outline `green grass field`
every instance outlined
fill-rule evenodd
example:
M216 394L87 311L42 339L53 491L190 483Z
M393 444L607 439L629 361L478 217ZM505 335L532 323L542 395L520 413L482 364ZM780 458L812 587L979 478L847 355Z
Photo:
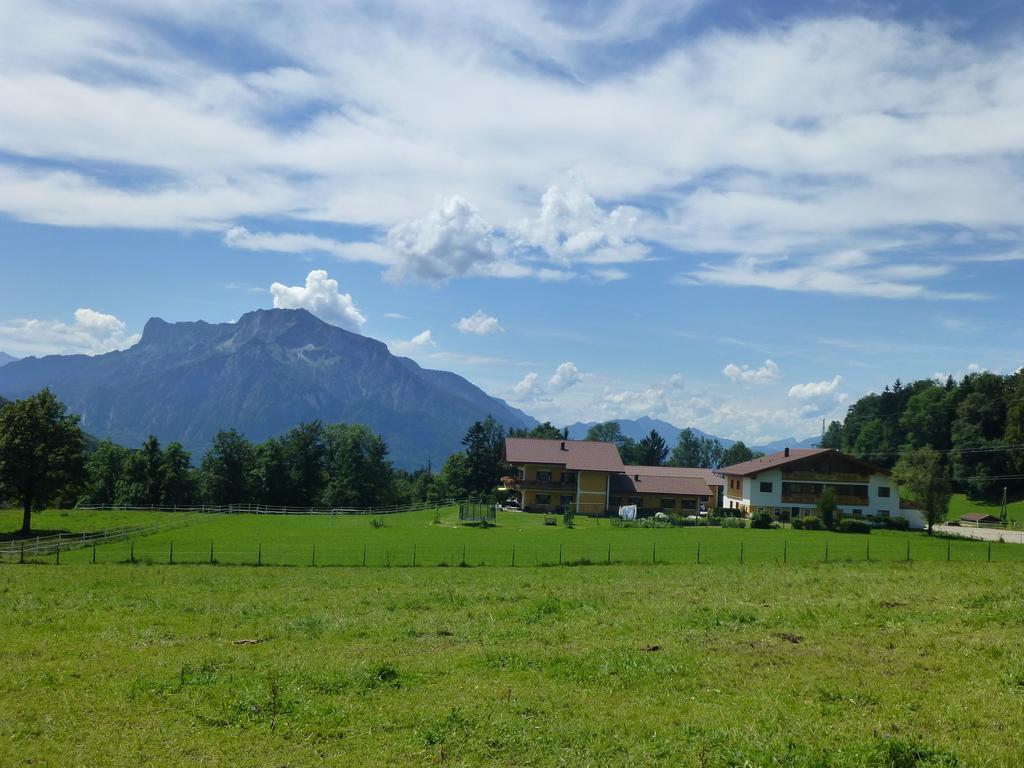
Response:
M91 548L62 553L62 563L120 563L133 559L147 563L208 563L212 560L224 565L365 566L512 566L521 567L566 564L696 564L699 547L701 564L718 565L772 562L792 564L831 561L901 561L907 559L926 561L987 561L990 555L988 543L928 537L924 534L875 531L869 535L841 534L812 531L703 528L624 528L611 526L607 520L577 517L575 528L544 525L544 516L517 512L500 512L497 526L486 528L459 525L455 507L433 510L377 517L340 516L215 515L183 527ZM991 546L991 560L1024 562L1024 546L998 543ZM87 530L89 524L69 516L56 518L79 530ZM140 513L148 523L154 514L173 520L172 513ZM121 513L117 520L122 522L134 513ZM382 521L383 527L373 527L371 520ZM54 555L41 559L52 563Z
M973 501L968 499L964 494L955 494L951 497L948 520L957 520L964 514L971 512L980 512L993 515L998 517L1000 513L1000 500ZM1007 506L1008 519L1015 522L1024 523L1024 499L1016 500L1011 499Z
M687 565L574 568L229 568L69 564L0 566L0 764L15 766L596 765L605 766L1020 766L1024 748L1024 597L1019 563L844 563L780 567L774 564L710 567Z

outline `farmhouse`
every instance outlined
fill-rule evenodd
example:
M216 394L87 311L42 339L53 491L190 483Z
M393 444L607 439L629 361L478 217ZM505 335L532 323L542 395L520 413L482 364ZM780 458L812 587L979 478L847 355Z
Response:
M640 510L696 514L718 505L723 481L710 471L704 469L623 465L615 444L606 442L520 438L506 438L505 457L515 474L505 482L518 493L522 509L529 511L562 511L571 507L581 514L604 514L622 505L636 504Z
M744 515L766 510L781 521L803 516L813 511L825 488L831 487L835 494L838 507L844 516L862 517L905 517L912 528L924 527L921 514L905 502L901 503L899 489L888 471L832 449L786 449L780 452L719 469L726 482L724 508L737 510Z

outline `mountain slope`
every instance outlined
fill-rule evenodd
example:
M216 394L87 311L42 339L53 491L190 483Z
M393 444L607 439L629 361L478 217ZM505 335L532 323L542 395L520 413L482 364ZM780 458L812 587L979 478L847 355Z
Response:
M281 433L302 421L363 423L383 435L397 466L412 468L430 461L437 468L460 444L468 425L490 414L507 426L532 427L536 421L452 373L424 370L413 361L393 356L383 343L322 322L304 310L260 310L246 314L234 324L209 324L201 321L171 324L155 318L147 322L141 341L130 349L93 357L80 355L28 358L0 367L0 395L22 397L48 385L74 412L82 415L82 426L91 433L132 446L140 444L152 432L163 441L178 440L198 455L205 451L217 429L234 427L256 442Z
M1 367L11 362L15 362L18 358L12 356L4 352L0 351L0 367Z

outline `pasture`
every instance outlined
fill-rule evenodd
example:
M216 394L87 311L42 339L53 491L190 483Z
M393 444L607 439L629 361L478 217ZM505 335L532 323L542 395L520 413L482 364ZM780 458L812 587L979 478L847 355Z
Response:
M577 516L574 527L544 525L544 516L518 512L499 512L496 527L461 526L454 506L440 509L380 516L291 516L245 514L193 516L191 524L91 548L62 552L61 563L145 563L376 567L597 565L602 564L697 564L710 565L768 563L793 564L826 561L955 561L1024 561L1024 548L1016 544L984 543L878 530L868 535L840 534L817 531L707 528L649 528L612 526L609 521ZM126 512L70 512L48 511L37 516L37 525L53 530L66 523L70 531L102 530L103 526L130 524L136 514L148 525L161 514L166 522L174 522L176 513ZM2 513L0 524L17 527L12 513ZM52 563L56 558L52 555L38 559Z
M1024 610L1019 563L838 563L780 566L773 564L531 568L229 568L71 564L0 566L0 750L4 765L392 766L413 765L920 766L1018 766L1024 751Z

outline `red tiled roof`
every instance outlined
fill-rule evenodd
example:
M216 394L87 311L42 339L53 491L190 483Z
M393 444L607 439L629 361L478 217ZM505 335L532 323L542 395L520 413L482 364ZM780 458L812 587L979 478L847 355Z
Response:
M611 479L611 494L632 495L643 493L673 495L689 495L710 497L712 493L706 483L701 477L659 474L645 474L632 471L628 474L613 475ZM631 470L656 469L662 468L642 467L630 467Z
M709 486L725 486L723 478L715 474L715 470L703 468L659 466L626 465L623 470L628 474L634 475L636 474L666 477L696 477L702 479Z
M505 438L505 460L512 464L534 463L563 465L569 470L582 470L616 472L622 472L624 468L616 446L612 443L592 441L552 440L529 438Z

